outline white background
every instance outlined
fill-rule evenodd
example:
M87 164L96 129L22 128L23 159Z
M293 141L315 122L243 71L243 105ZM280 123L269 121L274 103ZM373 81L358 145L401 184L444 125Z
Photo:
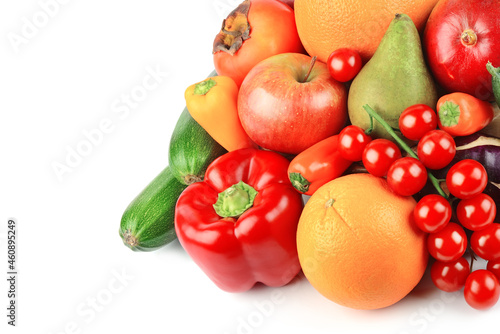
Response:
M18 326L14 329L6 325L7 289L6 278L0 282L1 328L20 333L195 333L305 333L440 333L444 331L469 332L496 326L500 304L486 312L475 311L466 305L461 293L447 294L436 290L426 275L419 286L404 300L389 308L373 311L356 311L339 306L318 294L302 276L284 288L258 287L246 293L230 294L219 290L190 259L177 241L155 252L135 253L124 246L118 234L120 218L127 205L166 165L169 140L176 121L185 104L183 93L187 86L205 78L213 68L211 52L212 41L226 14L240 1L228 0L196 0L171 2L156 0L70 0L51 8L52 16L43 15L41 4L54 1L2 1L0 7L1 50L0 73L0 225L0 260L3 278L7 270L5 234L8 217L15 217L18 222ZM108 122L107 132L73 168L58 178L53 168L54 163L64 164L70 150L79 148L86 139L85 134L98 128L104 122ZM139 90L149 71L162 71L161 83L128 111L115 112L124 95ZM25 38L17 47L12 41L14 36ZM30 30L27 21L41 26Z

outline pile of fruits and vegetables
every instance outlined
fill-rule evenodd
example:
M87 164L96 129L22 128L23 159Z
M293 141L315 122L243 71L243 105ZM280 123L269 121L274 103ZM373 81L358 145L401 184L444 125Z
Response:
M190 257L219 288L229 292L246 292L258 283L274 287L286 286L301 270L312 286L328 299L354 309L376 309L392 305L406 296L419 282L428 268L435 287L447 292L462 291L466 302L475 309L490 309L500 298L500 180L500 0L359 1L294 0L245 0L224 19L221 30L215 33L212 53L215 71L185 89L186 106L172 133L168 154L169 165L125 208L119 231L125 245L135 251L154 251L177 238Z

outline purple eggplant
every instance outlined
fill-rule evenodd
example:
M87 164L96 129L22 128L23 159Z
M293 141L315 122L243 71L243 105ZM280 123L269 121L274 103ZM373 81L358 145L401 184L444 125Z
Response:
M461 160L468 159L472 159L481 163L486 169L488 176L488 183L484 193L488 194L495 201L497 208L500 208L500 138L495 137L480 133L476 133L471 135L462 137L454 137L457 148L456 154L452 162L446 167L440 170L435 171L431 171L433 175L440 179L445 179L448 171L454 164ZM497 209L496 222L500 222L500 210Z
M488 182L488 183L485 190L484 189L484 193L490 196L495 202L497 209L496 216L494 221L500 224L500 185L496 183Z
M495 183L500 183L500 138L494 137L479 133L476 133L471 135L462 137L456 137L455 141L457 148L455 157L448 166L432 173L439 178L445 178L448 171L456 162L466 159L472 159L481 163L485 168L487 172L489 181Z

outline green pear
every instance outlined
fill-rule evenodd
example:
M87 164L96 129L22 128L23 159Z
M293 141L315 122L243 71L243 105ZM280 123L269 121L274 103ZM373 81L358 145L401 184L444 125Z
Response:
M348 97L348 111L351 123L367 130L370 126L370 118L362 105L369 104L393 129L399 129L398 123L399 117L406 108L415 104L425 104L434 109L437 101L437 93L434 81L425 63L419 34L411 18L405 14L396 14L385 33L376 51L370 60L363 67L351 84ZM392 139L389 133L374 119L372 137Z

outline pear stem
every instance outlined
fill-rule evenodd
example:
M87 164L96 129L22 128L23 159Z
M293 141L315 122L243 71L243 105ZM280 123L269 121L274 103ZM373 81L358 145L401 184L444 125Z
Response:
M312 70L312 68L313 68L317 58L317 56L313 56L311 60L310 65L308 71L305 76L302 82L307 82L307 80Z

